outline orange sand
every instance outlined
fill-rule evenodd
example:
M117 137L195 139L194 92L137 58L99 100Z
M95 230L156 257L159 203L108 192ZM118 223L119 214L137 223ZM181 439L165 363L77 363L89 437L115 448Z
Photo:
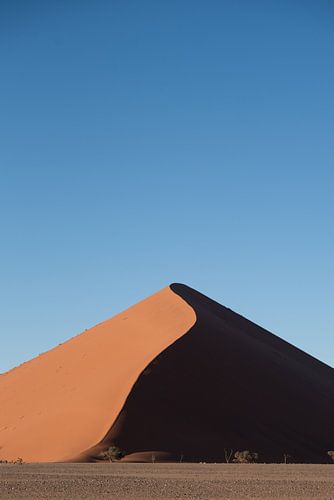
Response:
M113 424L140 374L157 355L182 336L194 325L196 318L194 310L180 297L167 287L118 315L86 331L63 344L0 376L0 459L12 460L20 457L29 462L42 462L70 460L101 441Z

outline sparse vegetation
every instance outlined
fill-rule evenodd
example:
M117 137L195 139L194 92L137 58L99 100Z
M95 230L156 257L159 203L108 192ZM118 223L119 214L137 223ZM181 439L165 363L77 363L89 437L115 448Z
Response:
M125 456L124 452L118 448L119 447L112 445L114 446L110 446L107 450L103 452L101 456L103 460L107 460L110 462L114 462L119 460Z
M225 447L224 452L224 454L226 463L229 463L230 462L233 455L233 450L231 449L226 449Z
M243 450L245 451L236 451L234 455L233 462L236 463L254 463L258 461L258 453L252 452L248 450Z
M327 454L332 461L333 463L334 461L334 451L332 450L331 450L327 452Z

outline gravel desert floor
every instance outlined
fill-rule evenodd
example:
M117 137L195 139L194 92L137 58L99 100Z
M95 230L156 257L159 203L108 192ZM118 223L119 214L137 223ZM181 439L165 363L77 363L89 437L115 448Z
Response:
M77 499L112 498L120 499L189 498L195 499L218 498L311 498L334 499L334 465L275 465L253 464L246 465L228 464L143 464L117 463L91 464L25 464L21 465L7 464L0 464L0 498L14 499L33 498Z

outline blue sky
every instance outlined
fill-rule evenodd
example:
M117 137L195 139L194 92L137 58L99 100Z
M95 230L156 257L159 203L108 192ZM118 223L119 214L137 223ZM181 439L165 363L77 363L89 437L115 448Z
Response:
M334 240L333 217L334 184L333 97L334 6L331 1L286 0L154 1L60 0L52 2L14 0L0 2L1 83L0 186L0 326L1 336L0 371L6 370L109 317L173 281L185 282L333 366L334 354L333 300L334 296Z

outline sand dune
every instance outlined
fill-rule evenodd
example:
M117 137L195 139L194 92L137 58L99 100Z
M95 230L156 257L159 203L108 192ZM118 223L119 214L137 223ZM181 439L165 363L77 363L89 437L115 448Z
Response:
M333 449L334 395L334 370L251 322L184 285L173 284L122 313L0 377L0 458L12 459L19 456L28 461L96 460L101 450L114 443L125 451L127 461L141 460L225 461L224 449L257 451L263 461L282 461L284 454L289 454L292 461L309 462L327 462L326 450Z

